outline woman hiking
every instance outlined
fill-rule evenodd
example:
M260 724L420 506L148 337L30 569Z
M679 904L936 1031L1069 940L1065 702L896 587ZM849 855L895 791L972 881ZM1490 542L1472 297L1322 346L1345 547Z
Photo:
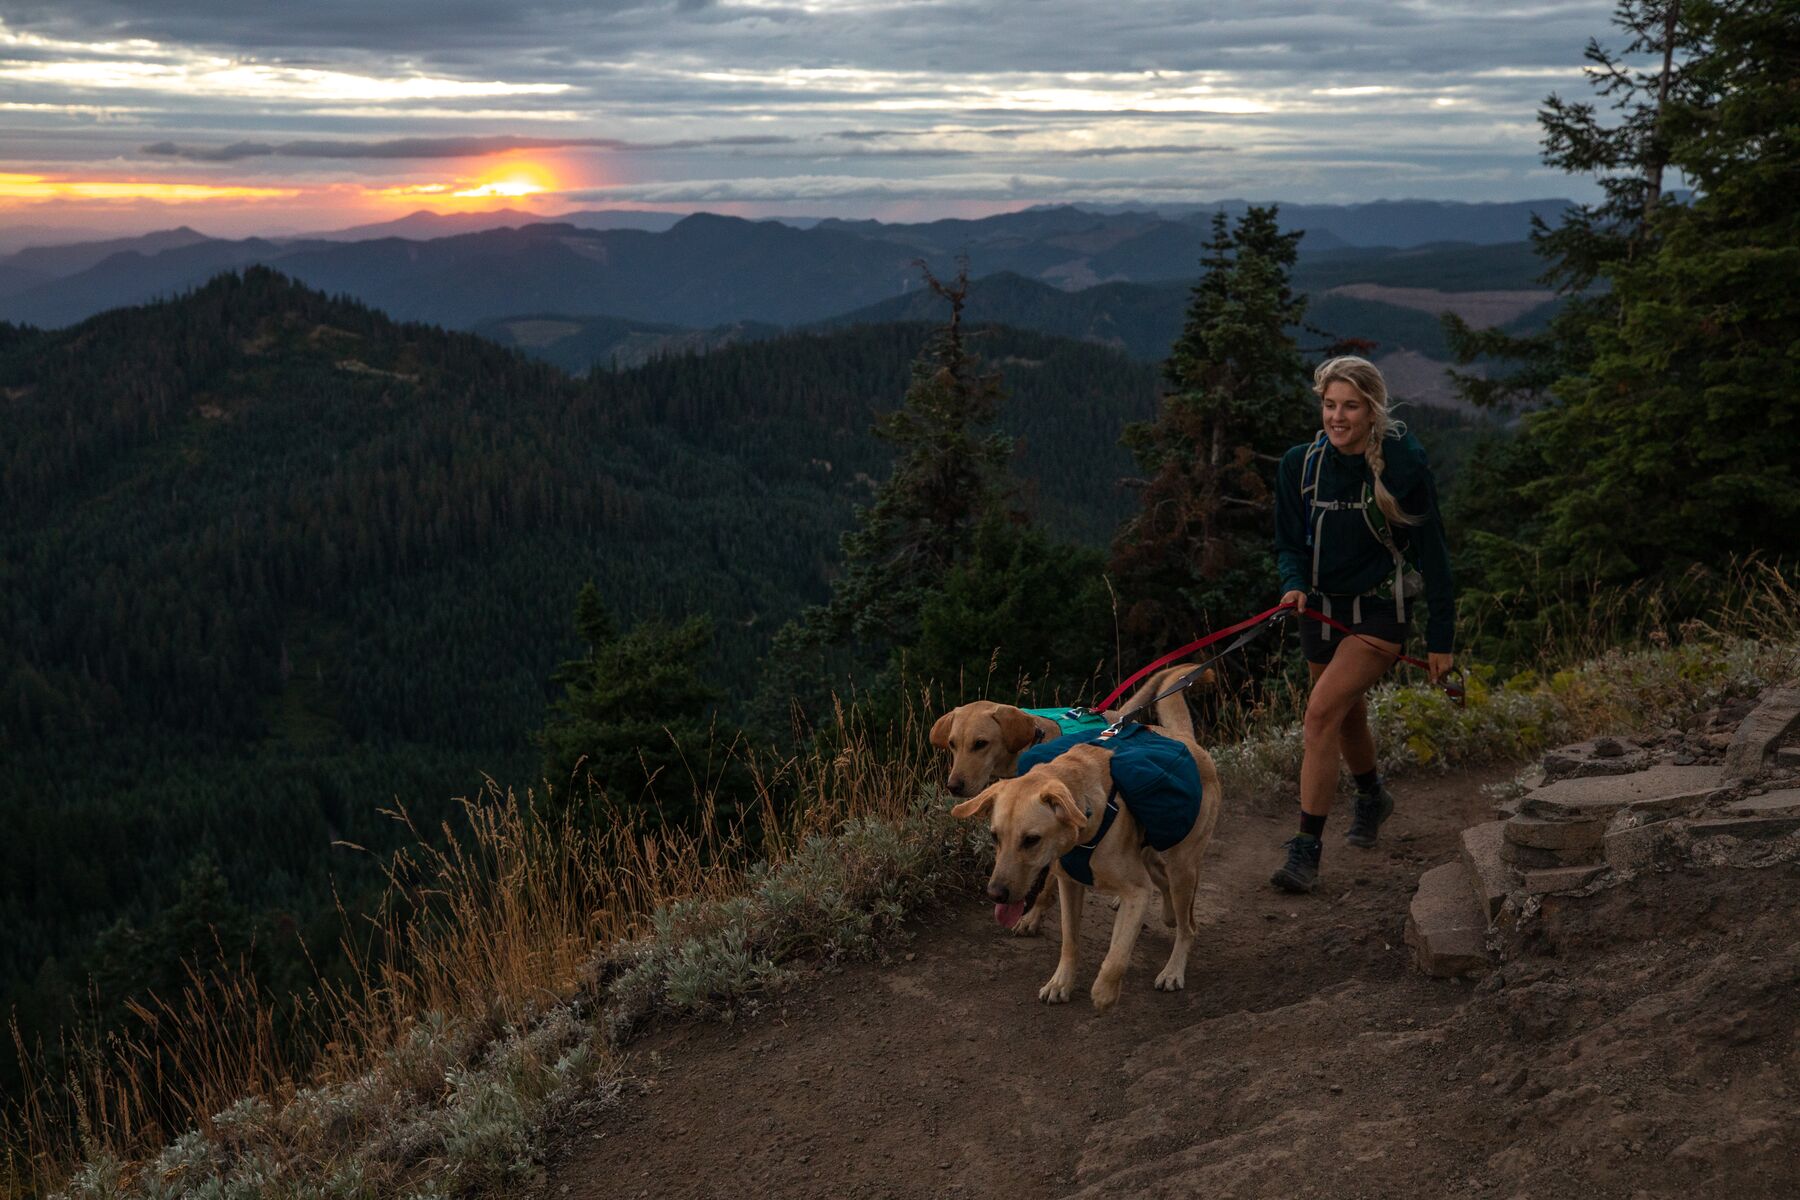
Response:
M1426 601L1426 643L1432 682L1451 669L1454 627L1454 587L1434 481L1421 444L1389 415L1387 387L1377 367L1361 357L1343 356L1327 360L1315 370L1314 391L1320 396L1323 429L1312 442L1290 448L1279 465L1276 493L1276 545L1284 605L1314 609L1350 627L1350 634L1302 616L1301 639L1312 681L1304 718L1300 832L1286 843L1287 861L1271 876L1273 886L1288 892L1312 892L1320 870L1323 830L1339 784L1340 758L1356 780L1355 808L1344 839L1353 846L1371 848L1394 803L1377 770L1376 750L1367 718L1366 694L1403 651L1414 601L1422 594Z

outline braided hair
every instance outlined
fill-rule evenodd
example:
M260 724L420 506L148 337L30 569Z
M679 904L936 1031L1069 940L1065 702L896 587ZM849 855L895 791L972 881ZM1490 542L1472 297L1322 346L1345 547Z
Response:
M1342 381L1352 387L1369 406L1371 414L1371 432L1364 454L1372 476L1374 497L1377 505L1391 523L1409 526L1421 524L1423 518L1406 513L1384 483L1383 474L1385 468L1383 444L1387 437L1399 438L1406 432L1404 423L1390 417L1388 390L1379 369L1372 363L1361 357L1346 355L1326 360L1315 369L1313 391L1322 397L1330 383Z

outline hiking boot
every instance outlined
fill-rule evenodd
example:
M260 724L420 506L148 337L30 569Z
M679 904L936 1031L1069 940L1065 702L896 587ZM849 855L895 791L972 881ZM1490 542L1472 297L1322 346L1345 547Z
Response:
M1345 834L1345 841L1354 846L1367 849L1376 846L1380 824L1391 815L1394 808L1394 800L1384 784L1378 782L1373 791L1365 792L1360 790L1356 793L1352 821Z
M1284 844L1289 853L1286 863L1272 875L1270 883L1280 890L1296 893L1310 893L1316 889L1322 849L1322 842L1317 836L1301 833L1291 838Z

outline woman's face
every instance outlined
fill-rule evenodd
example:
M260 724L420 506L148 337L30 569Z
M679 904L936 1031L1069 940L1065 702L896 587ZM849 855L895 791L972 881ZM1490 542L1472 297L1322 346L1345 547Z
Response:
M1366 447L1373 425L1373 412L1367 400L1346 380L1333 380L1322 393L1322 422L1330 444L1341 453L1360 454Z

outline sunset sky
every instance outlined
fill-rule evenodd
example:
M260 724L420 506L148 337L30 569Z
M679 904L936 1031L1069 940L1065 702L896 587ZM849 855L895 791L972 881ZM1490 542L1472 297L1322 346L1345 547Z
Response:
M1584 185L1540 165L1535 111L1546 94L1585 95L1581 53L1589 36L1612 40L1608 4L1374 0L1368 3L1013 0L992 3L873 0L522 0L508 5L477 0L0 0L0 226L48 225L125 233L188 224L217 235L322 230L407 214L507 206L547 213L605 207L906 219L983 213L1047 202L1194 202L1230 197L1322 202L1411 197L1481 200L1588 194Z

